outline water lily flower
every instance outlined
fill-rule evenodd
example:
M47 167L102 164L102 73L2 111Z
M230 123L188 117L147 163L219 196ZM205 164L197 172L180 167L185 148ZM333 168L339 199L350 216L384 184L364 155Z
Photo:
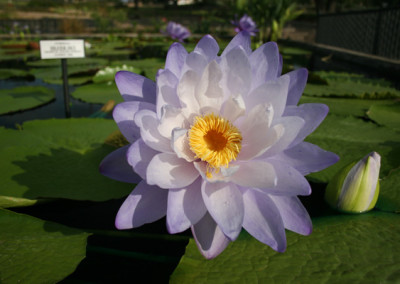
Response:
M379 154L375 152L371 152L358 162L353 162L341 169L328 185L325 194L325 200L334 208L340 211L350 213L361 213L373 209L377 201L379 193L379 180L380 162L381 158Z
M172 21L168 22L166 29L164 32L164 33L173 39L177 39L178 41L182 42L191 35L190 31L187 28L180 24Z
M268 42L252 52L249 33L243 32L236 35L220 55L218 43L209 35L203 37L197 44L193 52L188 53L180 43L173 43L168 52L164 69L159 70L155 82L134 73L121 71L116 74L116 84L125 101L114 108L113 116L121 132L131 144L118 149L107 156L100 165L100 171L108 177L127 182L139 183L122 205L117 215L115 224L118 229L130 229L155 221L165 216L167 228L170 233L180 233L190 228L201 253L208 259L215 257L223 251L230 242L235 240L243 228L260 241L282 253L286 247L285 228L304 235L310 234L312 227L310 217L297 196L311 194L311 188L304 175L326 168L338 160L338 156L302 140L322 122L328 111L327 105L319 104L304 104L297 106L307 80L307 69L299 69L281 76L282 62L276 42Z
M256 24L251 17L246 14L244 14L241 18L240 20L234 19L236 20L230 22L235 26L235 32L240 33L238 32L244 31L248 32L251 36L255 36L258 31Z

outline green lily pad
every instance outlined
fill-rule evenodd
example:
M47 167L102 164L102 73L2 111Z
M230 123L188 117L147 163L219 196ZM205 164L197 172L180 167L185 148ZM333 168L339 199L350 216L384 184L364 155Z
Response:
M41 79L45 82L52 83L59 82L57 83L62 84L62 71L61 67L36 68L32 69L28 72L37 78ZM84 77L89 75L93 76L98 70L101 67L99 66L72 65L74 66L68 66L67 71L68 77L75 76L75 77L80 76Z
M310 236L302 236L291 232L287 232L287 250L283 253L277 253L267 246L259 242L246 233L242 233L238 240L230 244L221 255L212 260L206 260L200 254L193 239L189 242L185 254L170 279L170 283L205 283L209 284L216 283L338 283L396 283L400 281L400 271L398 265L400 261L400 215L396 214L379 212L371 212L366 214L356 215L341 215L313 218L314 230Z
M365 99L388 99L400 97L400 91L390 86L389 82L382 79L378 79L366 78L361 75L357 74L318 71L314 73L327 81L328 85L314 84L310 83L305 86L304 95L309 96L336 97L349 97Z
M82 65L87 66L105 66L108 64L108 60L103 58L69 58L71 59L67 59L67 65L70 66ZM46 59L42 60L34 61L27 63L27 66L34 67L60 67L61 69L61 59Z
M328 115L321 125L310 135L306 139L306 141L313 143L326 150L331 151L339 155L340 161L332 166L322 171L308 175L308 177L317 181L327 183L336 173L340 169L346 165L354 161L362 158L370 152L375 151L382 156L380 177L385 178L391 170L400 166L400 133L386 127L381 127L371 122L356 118L352 116L347 117L335 115Z
M21 198L34 200L40 198L62 198L80 200L104 201L110 199L121 198L129 194L134 185L115 181L105 177L99 173L98 167L103 158L116 148L103 143L109 135L118 129L114 120L82 118L80 119L56 119L29 121L23 124L21 130L0 128L0 154L2 158L0 162L0 196Z
M1 68L0 71L0 79L2 80L12 78L26 78L31 77L31 73L30 75L28 71L18 69L14 69L8 68L10 69L5 69Z
M123 99L119 92L115 82L104 82L106 83L90 84L78 87L70 94L75 98L89 103L100 103L104 104L110 100L114 100L117 103L122 102Z
M0 209L0 252L0 282L5 284L8 283L55 283L63 279L73 272L86 254L86 245L88 234L81 231L57 224L41 220L27 215L19 214L6 210Z
M400 213L400 168L398 168L393 170L389 173L387 177L380 181L380 192L376 207L381 210L386 211Z
M0 114L4 114L16 112L33 108L46 104L50 102L55 99L54 90L49 89L45 87L39 86L25 86L21 87L17 87L12 89L6 89L0 90Z
M334 98L318 97L302 96L299 103L301 104L306 103L321 103L326 104L329 108L329 114L343 115L347 116L349 115L362 117L366 116L367 112L372 106L377 105L386 105L393 104L393 100L365 100L349 98Z
M396 102L389 105L372 105L367 113L368 117L375 121L376 122L381 125L384 125L394 129L398 131L400 130L400 103Z

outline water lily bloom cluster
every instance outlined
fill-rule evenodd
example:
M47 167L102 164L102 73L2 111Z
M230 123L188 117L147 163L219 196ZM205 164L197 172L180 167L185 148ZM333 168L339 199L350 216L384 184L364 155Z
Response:
M373 209L378 199L380 186L379 185L379 176L381 156L376 152L371 152L362 159L360 161L351 163L340 170L328 185L325 194L325 200L334 208L347 213L361 213Z
M244 14L240 19L240 20L231 21L234 26L235 26L235 31L238 33L244 31L248 32L251 36L255 36L258 31L256 24L251 17L246 14Z
M187 28L180 24L172 21L168 22L166 29L164 32L164 34L168 35L168 36L181 42L182 42L191 35L190 31Z
M299 69L281 76L282 62L276 43L268 42L252 52L249 33L243 32L236 35L220 55L218 43L209 35L203 37L190 54L180 43L172 43L166 58L165 68L158 72L156 82L133 73L121 71L116 74L116 83L125 102L116 106L113 116L121 132L131 144L118 149L107 156L100 166L100 171L108 177L127 182L138 182L136 187L121 206L116 218L116 227L120 229L131 229L155 221L165 216L167 228L170 233L180 233L190 228L201 253L207 258L214 258L223 251L230 242L235 240L243 228L260 241L282 253L286 247L285 228L304 235L310 234L312 227L310 217L297 196L311 194L311 188L304 175L326 168L337 161L338 156L302 140L322 122L329 110L324 104L305 104L297 106L307 80L307 69Z

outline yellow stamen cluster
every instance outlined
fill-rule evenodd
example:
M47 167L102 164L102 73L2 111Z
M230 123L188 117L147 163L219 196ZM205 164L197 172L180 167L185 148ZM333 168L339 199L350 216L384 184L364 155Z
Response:
M220 167L228 167L230 162L237 159L236 158L241 149L241 145L242 137L238 129L227 120L213 114L209 114L204 116L197 116L192 126L189 131L189 142L190 148L196 155L196 157L208 163L207 170L207 176L211 178L211 170L215 169L218 173Z

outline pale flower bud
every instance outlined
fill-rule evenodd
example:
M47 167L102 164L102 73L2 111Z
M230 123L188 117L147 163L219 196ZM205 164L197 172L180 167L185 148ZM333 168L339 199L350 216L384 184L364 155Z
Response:
M372 152L359 161L352 163L340 170L327 186L325 194L325 200L334 208L344 212L353 213L361 213L373 209L377 201L379 193L379 178L380 162L381 158L379 154L375 152Z

